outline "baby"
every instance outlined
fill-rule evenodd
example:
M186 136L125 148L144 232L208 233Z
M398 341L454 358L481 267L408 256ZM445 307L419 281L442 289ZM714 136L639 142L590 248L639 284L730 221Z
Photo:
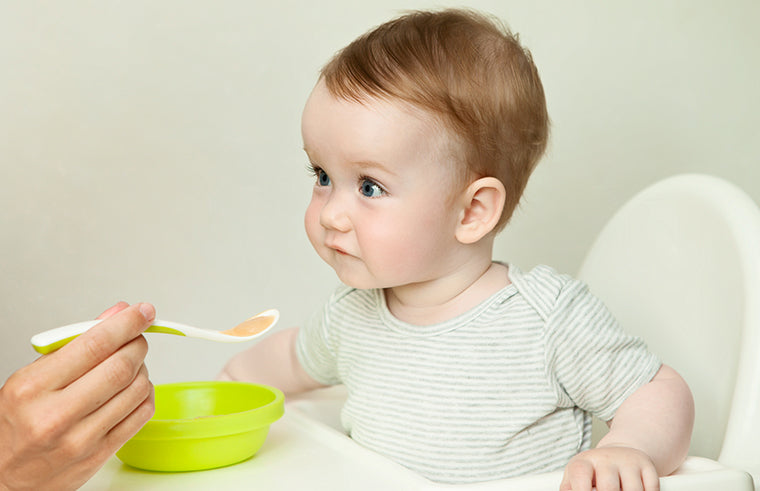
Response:
M342 412L342 424L354 440L437 482L470 483L566 468L561 489L658 489L658 476L670 473L682 462L688 449L693 419L692 395L680 376L650 353L640 339L625 334L605 307L579 282L543 266L528 272L492 259L494 236L507 224L546 145L549 125L542 85L530 55L507 29L489 18L470 11L412 12L372 30L343 49L325 67L303 110L302 135L316 185L305 216L306 233L318 254L334 269L343 284L305 327L281 331L232 359L219 378L273 384L289 394L334 384L345 384L349 395ZM591 413L609 422L610 430L596 448L590 449Z

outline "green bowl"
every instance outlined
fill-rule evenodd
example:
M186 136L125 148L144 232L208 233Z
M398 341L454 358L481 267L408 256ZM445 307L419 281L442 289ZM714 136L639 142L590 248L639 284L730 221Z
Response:
M157 385L155 389L155 414L138 433L122 446L116 455L121 461L131 466L146 470L174 472L210 469L234 464L252 457L263 444L271 424L282 416L284 411L284 396L279 390L272 387L240 382L210 381Z

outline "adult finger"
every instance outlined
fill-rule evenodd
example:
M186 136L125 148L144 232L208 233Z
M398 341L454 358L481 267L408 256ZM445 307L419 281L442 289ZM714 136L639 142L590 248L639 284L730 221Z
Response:
M141 334L155 317L155 310L151 304L142 303L128 307L105 319L95 326L55 352L40 358L40 369L48 384L52 388L63 388L79 378L97 366L113 354L124 345Z
M106 436L104 441L103 450L107 456L114 454L124 443L138 432L148 421L153 416L155 409L155 392L151 390L148 397L137 406L134 410L111 429Z
M98 453L104 439L112 427L116 425L127 416L148 397L152 389L147 379L147 372L143 364L134 381L123 390L85 417L75 420L56 444L55 452L59 455L60 460L72 463L87 459L93 454Z
M147 342L142 335L129 342L115 353L60 391L58 395L62 401L74 414L78 414L84 417L98 410L118 394L132 385L141 369L148 350Z
M78 440L97 441L102 440L117 426L133 413L139 406L153 398L153 386L149 380L147 368L143 364L132 382L125 388L81 421L76 430Z
M128 307L130 307L128 303L121 301L109 308L98 316L96 319L104 319L111 316Z
M77 489L102 467L109 458L150 419L154 411L154 402L153 393L151 390L149 396L143 401L106 434L101 436L97 439L89 440L87 447L77 449L76 444L83 442L82 438L68 440L74 444L65 450L72 455L77 452L82 452L76 457L68 459L70 465L55 476L57 483L52 485L49 489Z

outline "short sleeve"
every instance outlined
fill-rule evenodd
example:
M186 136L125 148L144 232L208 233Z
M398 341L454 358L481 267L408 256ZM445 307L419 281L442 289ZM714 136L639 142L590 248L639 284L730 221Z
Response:
M557 393L560 407L577 406L606 421L611 420L622 403L634 392L653 378L661 366L659 358L649 351L641 338L625 333L613 316L600 300L590 293L586 285L576 280L568 280L559 291L554 308L547 319L547 366L550 380Z
M296 342L296 355L304 370L317 381L325 385L334 385L341 382L337 369L335 348L331 343L329 315L331 306L336 295L333 295L329 302L319 311L315 313L305 325L300 328Z

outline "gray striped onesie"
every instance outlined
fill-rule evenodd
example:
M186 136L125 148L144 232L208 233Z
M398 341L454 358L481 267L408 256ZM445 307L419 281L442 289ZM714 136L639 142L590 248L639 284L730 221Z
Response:
M609 421L623 401L655 375L661 364L640 339L624 333L604 305L582 283L542 265L525 274L509 264L510 284L471 310L444 323L419 327L396 320L386 307L383 290L359 290L343 286L337 289L323 309L300 330L296 351L302 366L315 380L328 385L344 383L349 394L341 415L344 428L355 441L437 482L469 483L561 469L573 455L590 446L590 413Z

